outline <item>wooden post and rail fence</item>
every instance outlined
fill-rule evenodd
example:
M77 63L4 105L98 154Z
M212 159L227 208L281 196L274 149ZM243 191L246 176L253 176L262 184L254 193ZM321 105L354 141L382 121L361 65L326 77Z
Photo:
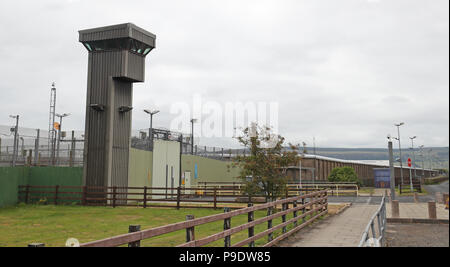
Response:
M256 241L266 237L268 241L263 243L262 247L270 247L310 224L322 216L326 215L328 211L327 191L317 191L311 193L257 205L249 203L247 208L238 209L233 211L228 207L224 208L224 213L195 219L192 215L186 215L186 221L145 230L138 231L138 226L133 226L134 231L129 230L129 233L91 242L80 244L81 247L115 247L125 245L132 247L140 246L141 241L182 230L186 230L186 237L185 242L176 247L202 247L222 239L224 247L241 247L245 246L254 247ZM223 220L223 230L212 235L196 239L196 228L209 223L219 222ZM233 225L233 217L248 214L248 222L240 225ZM248 238L232 243L233 238L232 235L243 231L248 231ZM255 226L259 225L267 223L267 229L255 234ZM255 219L254 212L267 210L267 215L261 218ZM277 225L273 225L273 220L281 217L281 223ZM288 213L293 215L291 219L287 219ZM283 208L277 212L277 206L281 206ZM289 224L293 228L288 229Z
M77 204L85 206L110 206L114 208L122 206L133 206L146 208L151 207L173 207L178 209L183 208L211 208L218 209L220 204L225 204L234 209L241 208L243 204L252 203L265 203L267 199L263 196L249 196L241 192L241 188L227 185L202 186L186 188L182 187L175 188L155 187L109 187L87 186L43 186L21 185L19 188L19 201L28 204L34 203L53 204L57 205L62 204ZM345 189L341 189L340 193L326 186L318 187L300 187L296 185L288 185L286 193L283 197L285 198L322 190L326 190L329 195L345 195ZM229 206L232 204L236 204L236 206Z

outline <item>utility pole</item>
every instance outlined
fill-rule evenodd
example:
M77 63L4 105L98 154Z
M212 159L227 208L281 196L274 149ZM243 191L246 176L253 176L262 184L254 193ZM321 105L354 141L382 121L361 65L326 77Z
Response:
M391 200L395 200L395 169L394 165L393 146L392 139L388 138L389 142L388 143L389 155L389 159L390 177L390 184L391 196Z
M419 147L421 155L422 163L422 178L424 178L425 169L424 160L424 156L423 151L424 145L423 145L419 146Z
M16 160L18 149L18 129L19 119L19 115L14 115L16 116L10 115L11 118L16 119L16 124L14 130L14 139L13 154L12 167L15 167L16 165Z
M35 148L34 159L34 163L37 167L39 154L39 149L40 129L36 129L37 133L37 135L35 141Z
M194 123L198 122L196 121L198 120L193 118L190 122L191 122L191 153L193 156L194 152Z
M313 152L315 156L316 154L316 150L315 137L313 137Z
M396 128L397 126L398 134L398 138L396 138L398 141L399 145L400 161L400 168L401 172L400 170L401 178L401 184L403 184L403 176L402 159L401 142L400 131L400 127L404 125L404 123L402 122L398 124L395 124Z
M412 165L414 169L414 178L417 178L416 168L415 165L416 163L415 158L414 143L414 139L415 139L418 137L416 136L412 137L410 137L412 144L413 161L413 164Z

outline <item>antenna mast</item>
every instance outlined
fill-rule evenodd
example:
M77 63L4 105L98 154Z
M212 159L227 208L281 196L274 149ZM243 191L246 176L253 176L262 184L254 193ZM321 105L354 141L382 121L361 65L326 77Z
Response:
M50 151L52 162L53 162L55 150L55 143L56 131L54 128L55 118L56 98L56 91L55 82L53 82L52 85L50 99L49 123L48 134L48 148L51 149L51 153Z

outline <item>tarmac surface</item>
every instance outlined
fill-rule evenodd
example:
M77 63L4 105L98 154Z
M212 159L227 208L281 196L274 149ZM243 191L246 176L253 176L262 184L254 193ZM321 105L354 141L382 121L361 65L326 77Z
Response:
M449 224L388 224L386 232L386 246L391 247L449 247Z

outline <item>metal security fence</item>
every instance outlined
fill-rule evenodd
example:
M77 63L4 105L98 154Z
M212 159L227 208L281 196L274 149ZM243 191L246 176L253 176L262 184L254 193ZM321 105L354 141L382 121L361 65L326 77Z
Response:
M369 222L363 234L360 242L358 247L381 247L385 245L385 236L387 219L386 214L386 196L384 196L381 202L380 206Z

